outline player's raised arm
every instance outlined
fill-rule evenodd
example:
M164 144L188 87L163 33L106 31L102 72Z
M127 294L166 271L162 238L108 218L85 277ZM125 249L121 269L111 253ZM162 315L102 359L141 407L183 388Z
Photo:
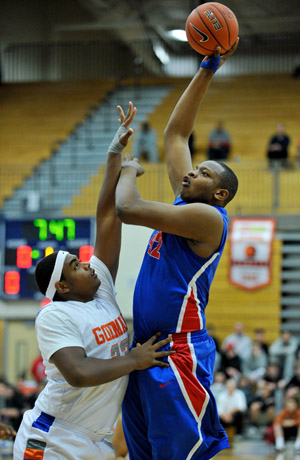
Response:
M108 153L105 174L98 201L96 217L96 237L94 255L103 261L110 271L113 279L115 279L118 267L119 257L121 242L121 223L116 214L115 205L115 191L121 168L121 163L122 151L127 144L129 139L133 132L130 126L136 114L136 109L130 101L127 114L125 116L121 106L117 106L120 116L119 120L120 126L109 148Z
M204 162L195 170L190 172L185 178L186 185L182 185L180 196L189 203L184 206L180 206L143 200L137 190L136 177L142 175L144 171L137 160L123 162L121 173L116 192L116 200L117 214L124 223L144 226L186 238L196 243L198 247L197 253L203 257L209 257L219 246L223 231L223 219L214 206L224 207L234 196L237 185L232 189L230 183L232 171L228 168L229 173L225 173L224 166L216 162Z
M190 152L188 145L188 140L192 132L193 128L201 103L206 92L216 71L235 50L238 44L238 40L234 47L224 55L220 56L220 47L217 47L214 56L204 58L202 62L199 70L190 83L180 98L172 113L164 133L164 148L168 170L169 177L175 196L178 196L181 186L183 176L189 172L192 168L192 164Z

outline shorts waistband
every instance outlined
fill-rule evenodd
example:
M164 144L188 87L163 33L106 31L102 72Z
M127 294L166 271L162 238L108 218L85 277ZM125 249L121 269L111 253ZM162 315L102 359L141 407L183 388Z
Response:
M189 332L182 332L178 333L174 332L170 333L163 333L159 336L157 340L160 341L167 338L171 333L173 341L185 343L189 340L193 340L202 339L207 336L209 336L208 332L204 327L203 329L195 331ZM144 343L145 341L146 340L135 338L134 336L132 345L134 346L138 343Z
M206 329L201 329L203 330L189 332L183 333L185 332L177 333L172 333L172 338L173 342L178 343L185 343L189 341L194 341L201 340L204 338L209 337L208 333Z

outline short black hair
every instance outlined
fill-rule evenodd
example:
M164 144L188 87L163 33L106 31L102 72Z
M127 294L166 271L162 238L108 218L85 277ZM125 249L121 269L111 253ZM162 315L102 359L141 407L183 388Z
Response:
M45 296L50 280L55 264L58 252L58 250L40 260L37 265L35 271L35 281L40 291ZM56 291L53 300L55 301L62 300ZM61 276L60 281L64 280L63 274Z
M233 199L238 189L238 179L236 175L231 168L226 165L225 163L221 162L216 162L218 163L223 167L223 171L220 176L219 185L222 188L228 190L229 194L225 201L224 202L224 207Z

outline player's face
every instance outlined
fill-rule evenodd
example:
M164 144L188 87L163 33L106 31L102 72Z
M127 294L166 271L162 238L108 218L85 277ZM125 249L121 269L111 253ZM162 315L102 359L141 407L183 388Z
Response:
M100 281L96 274L94 269L90 267L89 263L80 262L76 255L68 254L65 260L63 270L63 275L69 289L68 296L71 299L77 300L85 302L93 299L96 292L100 285Z
M180 195L183 200L187 202L199 202L209 204L215 203L214 194L218 188L221 173L223 172L223 167L219 163L212 161L205 161L197 166L194 170L190 171L183 179L182 184L182 190Z

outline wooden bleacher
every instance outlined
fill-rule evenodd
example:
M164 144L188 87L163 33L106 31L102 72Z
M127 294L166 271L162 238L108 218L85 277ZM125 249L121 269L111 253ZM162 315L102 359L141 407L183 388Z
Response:
M300 137L299 118L300 96L300 81L287 75L263 75L257 76L215 77L203 101L194 129L196 149L200 159L204 159L209 133L215 126L218 120L222 120L232 139L232 149L231 158L238 157L242 160L247 159L265 159L267 144L270 137L275 131L278 122L282 122L286 125L286 129L291 138L290 154L293 159L297 156L296 144ZM161 157L163 158L163 131L178 100L190 80L186 79L176 80L171 81L174 87L169 96L149 119L150 123L157 132Z
M271 178L265 159L267 142L275 130L277 122L283 121L292 140L290 150L291 157L296 157L296 146L300 133L297 114L300 106L300 82L288 76L280 75L261 76L215 77L201 107L194 129L196 149L195 164L206 158L205 153L209 133L219 119L223 119L225 127L231 134L233 146L231 155L232 159L241 161L232 164L240 179L240 190L235 200L228 208L232 214L242 212L247 202L249 193L256 192L259 205L259 214L272 212L272 199ZM22 174L11 175L9 186L0 188L0 206L4 197L11 193L13 186L20 185L23 177L31 171L32 167L42 159L49 157L55 141L65 139L76 123L82 120L89 107L99 101L114 86L111 81L91 81L87 82L71 82L3 85L0 89L2 104L0 110L0 163L3 168L10 163L22 170ZM149 78L141 80L138 84L171 84L173 88L170 94L149 118L150 123L157 132L160 155L163 161L163 131L176 102L191 79ZM84 187L80 197L75 197L73 205L64 211L70 215L94 214L94 202L91 206L87 198L95 193L95 186L101 183L101 173L91 180L91 184ZM295 212L295 206L288 208L291 197L288 193L281 197L280 205L283 212ZM295 190L300 187L296 173L292 175L287 171L286 178L282 177L283 193L285 180L288 185L292 179L295 184ZM246 161L250 161L259 172L259 177L248 174L245 167ZM152 174L152 185L156 180L158 188L168 180L160 174L156 177ZM142 194L145 198L148 188L141 180ZM133 84L135 81L125 81L124 84ZM255 203L250 212L255 213ZM294 200L300 195L295 193ZM131 152L131 144L127 150Z
M0 87L1 106L0 111L0 159L1 169L9 168L9 180L5 181L6 185L0 187L0 207L4 198L10 195L14 187L20 185L24 177L29 174L33 167L42 160L49 157L56 141L65 140L76 124L82 121L86 113L88 113L91 106L97 104L105 97L106 93L114 87L115 82L107 80L100 81L77 81L17 84L5 84Z

